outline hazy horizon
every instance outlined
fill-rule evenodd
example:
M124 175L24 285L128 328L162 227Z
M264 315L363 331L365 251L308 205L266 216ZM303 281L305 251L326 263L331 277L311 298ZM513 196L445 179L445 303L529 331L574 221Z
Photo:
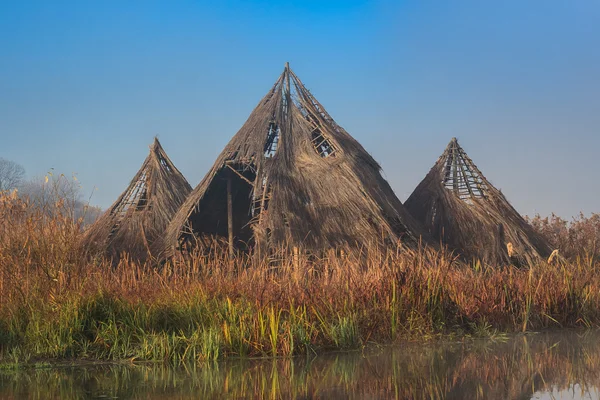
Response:
M230 138L234 135L282 71L286 61L328 111L381 164L384 176L403 202L438 159L451 138L455 137L488 179L505 194L516 210L527 215L556 213L565 218L583 213L600 212L600 183L597 178L596 152L600 145L599 81L600 59L600 2L507 1L497 5L468 0L447 4L412 1L267 2L254 0L245 2L166 1L126 2L26 1L0 4L0 156L25 166L28 177L43 176L50 169L68 176L76 172L86 198L94 191L91 202L106 209L126 187L145 158L156 134L166 151L194 188L201 180Z

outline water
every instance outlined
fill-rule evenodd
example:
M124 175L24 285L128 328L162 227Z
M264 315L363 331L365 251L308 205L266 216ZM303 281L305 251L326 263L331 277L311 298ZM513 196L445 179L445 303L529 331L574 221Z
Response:
M0 399L83 399L90 398L147 399L239 399L243 398L270 399L548 399L600 399L600 333L588 331L584 333L566 332L511 336L503 340L478 340L465 343L450 342L422 344L407 344L390 347L372 347L360 352L328 354L316 357L302 357L292 360L232 360L215 364L174 368L162 365L108 366L104 365L33 369L13 371L0 371Z

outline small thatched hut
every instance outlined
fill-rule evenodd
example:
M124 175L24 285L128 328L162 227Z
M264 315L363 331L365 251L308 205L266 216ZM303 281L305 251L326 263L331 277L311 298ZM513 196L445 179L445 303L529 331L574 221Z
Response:
M549 256L551 250L544 238L539 235L509 203L503 194L489 182L461 147L454 137L434 166L404 204L411 214L427 228L433 237L456 251L467 260L478 260L489 265L507 265L511 263L531 264Z
M229 243L229 249L257 246L261 249L270 249L282 246L297 247L305 251L318 251L329 248L353 248L369 244L401 241L412 244L417 243L423 231L404 208L380 172L380 166L353 137L338 125L305 87L287 64L285 69L272 88L252 112L245 123L220 154L211 169L185 202L169 226L162 248L166 257L182 249L197 245L205 237L220 237Z
M147 259L149 255L149 249L157 238L163 235L171 219L192 190L191 186L171 161L156 138L150 148L150 153L128 187L111 207L93 224L84 232L83 245L90 254L102 254L116 261L124 252L136 260L142 261Z

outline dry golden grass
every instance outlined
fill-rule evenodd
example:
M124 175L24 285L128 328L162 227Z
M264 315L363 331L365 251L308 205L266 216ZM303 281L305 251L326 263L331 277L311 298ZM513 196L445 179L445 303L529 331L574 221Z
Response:
M125 257L115 268L107 260L86 260L77 245L81 236L81 225L63 203L54 203L51 208L34 207L16 197L4 196L0 201L0 331L0 358L19 362L43 358L149 359L175 362L216 358L232 355L253 356L283 356L332 348L355 348L370 342L389 342L441 335L487 335L495 331L508 332L563 327L588 327L600 325L600 264L583 260L557 265L541 264L526 271L508 267L488 268L460 263L450 254L429 249L380 252L367 250L360 256L334 253L315 259L301 255L296 259L283 256L263 263L242 255L230 261L224 250L157 267L135 264Z

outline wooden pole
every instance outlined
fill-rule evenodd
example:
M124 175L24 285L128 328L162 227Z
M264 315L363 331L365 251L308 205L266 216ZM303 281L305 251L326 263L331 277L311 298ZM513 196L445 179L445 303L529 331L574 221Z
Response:
M290 94L290 75L289 66L289 62L286 62L285 68L286 72L286 86L288 97Z
M232 194L232 190L231 173L229 173L227 179L227 204L228 236L229 254L232 258L234 254L233 231L233 213Z
M453 157L452 161L453 165L452 164L453 184L453 189L456 194L460 193L459 192L458 179L458 165L457 154L456 145L457 144L453 143L452 152L452 157Z
M268 194L268 176L264 179L264 183L262 187L261 201L260 205L258 223L260 224L262 218L263 212L265 209L265 205Z

